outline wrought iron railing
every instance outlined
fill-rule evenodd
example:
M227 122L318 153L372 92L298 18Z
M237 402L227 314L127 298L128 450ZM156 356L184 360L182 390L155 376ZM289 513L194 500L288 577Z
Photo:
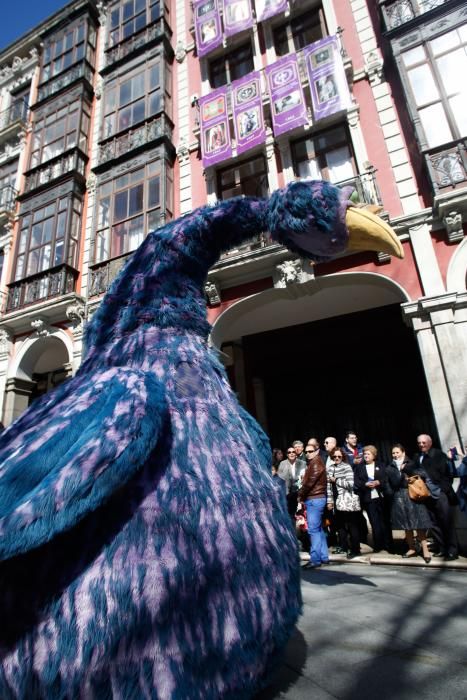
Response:
M448 0L394 0L394 2L388 2L384 4L382 8L385 19L386 26L388 30L394 29L410 21L416 17L444 4Z
M18 194L16 189L10 185L5 185L0 190L0 212L7 212L9 213L15 211L16 202L16 198Z
M88 296L89 298L101 295L106 292L132 253L127 253L127 254L111 260L101 263L90 268L89 273L89 287Z
M172 128L166 116L162 113L160 116L149 119L143 124L120 135L118 135L99 145L99 164L101 164L125 154L134 149L147 144L161 137L165 136L172 141Z
M129 55L151 42L162 36L166 30L167 26L162 17L153 24L146 27L141 31L133 35L114 46L107 46L105 50L105 67L125 58Z
M0 130L5 129L16 122L25 124L28 119L29 110L27 102L22 99L19 99L12 102L8 108L0 112Z
M76 172L84 176L86 163L86 159L78 150L74 149L73 151L61 155L36 168L25 176L25 192L28 192L42 185L46 184L67 173Z
M93 78L93 70L87 61L84 58L82 61L76 64L55 78L50 80L39 86L37 100L38 102L54 94L63 88L67 87L80 78L85 78L92 86Z
M78 274L76 270L67 265L61 265L61 266L44 271L12 283L8 284L8 296L6 306L6 314L37 302L65 295L75 291L75 285Z
M425 154L426 161L435 193L447 188L452 189L459 187L465 187L467 183L467 138L453 145Z

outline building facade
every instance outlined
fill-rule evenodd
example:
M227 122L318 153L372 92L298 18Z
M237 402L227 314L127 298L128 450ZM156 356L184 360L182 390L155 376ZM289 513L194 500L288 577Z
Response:
M466 87L460 77L467 61L467 11L463 2L426 0L255 0L108 0L75 0L0 53L0 251L2 302L0 322L0 399L4 424L10 424L35 398L74 373L81 362L83 327L124 262L153 228L196 207L238 194L264 196L298 177L321 178L353 189L361 202L378 205L404 245L404 261L373 253L345 255L328 264L309 264L270 241L267 231L241 248L227 252L211 271L205 291L213 345L218 348L238 396L278 444L315 433L341 436L350 427L385 451L393 440L405 440L410 451L419 432L431 432L444 448L467 443L467 241Z

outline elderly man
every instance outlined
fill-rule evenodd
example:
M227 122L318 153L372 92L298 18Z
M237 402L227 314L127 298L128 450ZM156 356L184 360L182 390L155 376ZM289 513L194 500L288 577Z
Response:
M454 524L454 515L453 506L457 505L458 501L452 487L452 478L448 463L448 456L440 450L432 447L432 437L422 433L416 440L420 451L413 458L415 463L422 466L434 484L440 487L441 493L438 499L431 498L427 503L434 522L431 529L434 539L439 551L435 553L433 557L443 557L448 561L458 559L458 547Z
M284 480L286 485L286 489L287 507L290 516L295 526L295 516L297 508L299 483L300 474L306 467L305 461L297 458L297 453L293 446L287 447L287 459L280 462L278 470L278 476Z

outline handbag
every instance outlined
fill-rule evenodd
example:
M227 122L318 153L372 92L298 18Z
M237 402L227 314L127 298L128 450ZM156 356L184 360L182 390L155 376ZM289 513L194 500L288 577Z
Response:
M420 502L428 499L431 495L429 490L427 486L423 480L419 475L415 475L408 478L408 494L411 500L416 502Z
M337 498L336 503L336 507L337 511L349 512L353 512L360 511L361 509L359 496L348 491L344 489Z

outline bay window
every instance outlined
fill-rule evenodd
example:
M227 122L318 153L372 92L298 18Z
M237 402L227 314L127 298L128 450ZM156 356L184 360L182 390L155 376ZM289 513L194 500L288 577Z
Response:
M89 103L80 99L77 99L67 105L59 107L53 111L49 109L38 112L34 124L31 152L30 167L34 167L51 159L78 145L83 152L87 152L87 136L90 120L90 107Z
M161 13L160 0L124 0L126 1L113 4L110 9L110 23L109 46L113 46L118 43L125 40L146 27L149 24L159 19Z
M41 82L44 82L66 70L74 64L86 58L91 65L93 65L96 40L96 31L93 25L84 17L76 26L70 26L60 32L55 34L45 43L42 61L42 65Z
M108 82L105 93L104 119L103 126L103 139L107 138L132 126L154 115L162 109L161 84L161 76L160 61L139 68L130 76L120 76Z

